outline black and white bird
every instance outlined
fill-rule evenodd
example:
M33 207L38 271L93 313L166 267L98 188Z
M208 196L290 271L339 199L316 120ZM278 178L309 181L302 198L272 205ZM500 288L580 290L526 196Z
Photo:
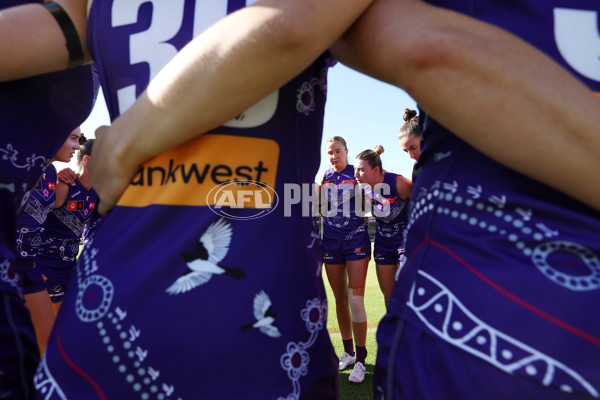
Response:
M247 324L241 327L241 331L246 331L252 328L257 328L263 333L270 337L277 338L281 336L279 329L274 324L277 314L272 309L272 304L268 295L263 291L262 291L255 295L253 304L254 316L256 318L256 322Z
M226 267L218 264L228 253L232 235L232 229L230 224L224 219L220 219L210 225L200 238L195 253L184 253L183 256L188 268L185 273L166 289L167 294L173 295L184 293L208 282L214 274L221 275L226 275L237 279L241 279L245 277L245 271L241 269L237 268Z

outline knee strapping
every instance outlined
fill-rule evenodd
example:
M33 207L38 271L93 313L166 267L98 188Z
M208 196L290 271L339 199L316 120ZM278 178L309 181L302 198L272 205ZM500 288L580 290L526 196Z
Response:
M350 309L352 322L360 323L367 322L367 318L366 313L364 302L364 296L354 295L354 291L351 287L348 291Z

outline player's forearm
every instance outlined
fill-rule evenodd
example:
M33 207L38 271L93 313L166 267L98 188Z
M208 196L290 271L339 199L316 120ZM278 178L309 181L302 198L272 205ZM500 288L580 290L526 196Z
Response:
M600 185L589 185L589 178L600 174L600 133L600 100L574 78L547 57L519 39L499 29L456 13L432 7L420 1L406 0L380 0L372 7L335 48L334 53L341 61L368 74L403 88L433 117L479 150L507 166L543 182L600 210Z
M369 4L371 0L333 1L310 0L301 2L291 1L260 2L253 6L245 8L220 21L192 41L162 70L132 107L113 123L112 129L117 129L120 133L118 152L133 162L140 162L184 142L229 120L287 82L306 67L338 37L342 34Z

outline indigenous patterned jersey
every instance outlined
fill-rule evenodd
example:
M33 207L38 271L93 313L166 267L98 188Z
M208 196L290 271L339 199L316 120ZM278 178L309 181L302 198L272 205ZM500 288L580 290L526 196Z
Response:
M320 210L324 216L324 236L333 239L349 239L359 233L366 232L367 228L364 216L362 204L362 193L354 176L354 169L353 165L347 165L342 171L337 172L332 168L325 171L322 182L321 194L327 198L327 210Z
M44 239L44 243L38 255L39 265L42 267L52 266L56 263L63 266L65 262L74 263L87 226L97 213L96 207L99 201L98 196L92 187L89 191L77 178L74 185L69 187L70 191L68 198L62 206L55 209L49 214L45 229Z
M9 292L16 293L17 281L11 266L14 262L16 215L21 212L28 199L28 193L34 188L42 173L71 131L81 124L91 112L95 98L94 76L90 65L76 68L14 81L0 83L0 217L2 223L0 227L0 292ZM32 3L32 1L0 0L0 8L21 4Z
M600 397L600 320L597 309L600 299L600 213L559 192L493 161L431 119L427 123L411 202L406 249L408 259L401 272L384 321L393 322L396 316L419 329L464 352L454 352L454 357L474 357L483 363L515 376L517 381L531 381L556 390L556 395L573 392L592 397ZM595 92L600 92L599 23L600 2L590 0L479 0L468 2L453 0L438 0L428 2L455 10L499 26L523 38L550 56ZM390 331L379 334L380 345L389 346L393 340Z
M51 163L42 175L35 188L32 192L22 213L17 216L17 257L22 258L34 259L43 240L45 225L48 216L54 208L56 200L55 190L57 179L55 168Z
M375 252L382 251L397 252L403 248L404 234L408 219L408 199L403 199L399 197L396 187L396 182L397 174L386 172L384 176L383 184L386 185L380 190L375 189L373 190L367 189L366 197L371 201L371 212L376 221Z
M312 218L301 216L301 205L291 208L291 216L284 216L284 185L313 184L318 165L329 58L321 55L310 68L225 125L145 162L121 199L89 241L76 264L53 334L35 380L39 392L53 394L53 398L74 397L176 399L219 398L275 398L296 399L312 390L329 369L337 376L337 364L326 328L326 299L320 270L319 245ZM246 3L238 1L164 1L95 0L91 9L88 33L89 46L100 69L100 77L112 119L128 108L161 68L198 32Z
M81 239L81 245L85 245L89 239L91 235L100 224L103 220L103 216L97 211L92 213L91 217L88 220L84 226L84 228ZM94 206L97 207L98 203Z

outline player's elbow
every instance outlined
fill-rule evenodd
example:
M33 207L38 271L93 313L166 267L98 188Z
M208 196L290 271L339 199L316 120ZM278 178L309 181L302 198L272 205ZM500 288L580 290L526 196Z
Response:
M468 48L482 44L459 30L443 29L438 29L416 35L409 35L402 51L397 54L395 63L397 73L394 77L396 84L408 91L411 89L411 83L432 75L455 69L464 68L466 60L464 56Z
M309 21L301 15L291 15L288 13L281 13L269 21L269 27L270 33L276 40L277 45L281 51L288 52L293 52L310 45L315 42L316 31L309 28L311 26Z

